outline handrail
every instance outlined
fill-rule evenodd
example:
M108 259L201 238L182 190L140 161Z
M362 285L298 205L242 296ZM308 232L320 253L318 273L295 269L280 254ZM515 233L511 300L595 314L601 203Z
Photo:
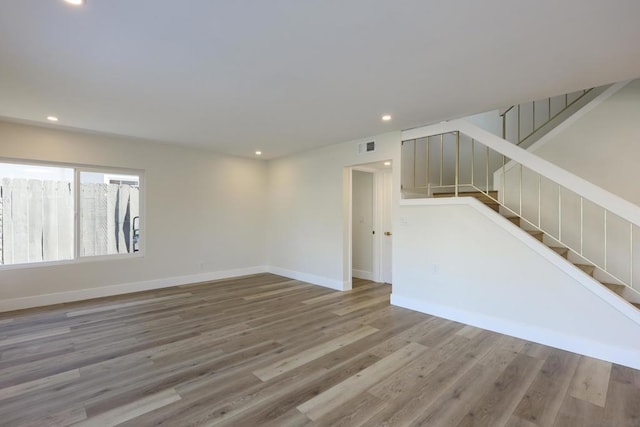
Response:
M528 134L523 137L521 134L522 110L521 112L523 104L515 104L506 109L500 116L502 119L502 135L503 139L507 140L507 114L514 109L517 111L517 136L516 141L511 141L517 145L520 145L537 132L551 122L593 90L592 88L578 92L582 92L579 96L570 102L569 101L569 94L559 95L564 97L564 105L559 111L552 115L552 99L553 99L558 97L549 97L542 100L532 101L532 118L531 116L532 130ZM547 118L541 125L536 125L536 102L545 102L547 105Z

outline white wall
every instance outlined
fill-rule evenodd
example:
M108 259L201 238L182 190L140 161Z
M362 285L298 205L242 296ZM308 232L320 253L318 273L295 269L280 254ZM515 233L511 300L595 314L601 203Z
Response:
M373 219L373 208L374 177L373 173L355 170L354 169L352 177L352 269L353 277L361 278L371 280L373 277L373 236L372 231L374 230Z
M352 250L346 243L349 239L350 218L348 206L350 182L350 171L344 168L350 166L384 160L392 160L395 166L400 164L401 132L392 132L361 140L338 144L270 161L268 168L269 183L268 210L268 263L274 272L336 289L350 288L351 267L348 261ZM376 152L357 155L358 142L376 141ZM398 203L400 191L400 169L396 166L393 170L394 190L394 207Z
M204 280L223 274L244 273L264 268L266 259L265 220L267 167L264 161L230 157L210 152L136 140L57 130L4 122L0 122L0 157L138 169L144 170L146 188L145 257L36 267L0 269L0 301L5 309L12 306L7 300L55 293L84 290L91 291L78 294L85 297L109 294L108 286L140 282L144 284L113 288L117 293L141 287L172 284L171 278L188 277L184 280ZM38 304L56 300L39 298ZM16 304L29 304L22 300ZM67 299L74 295L65 294Z
M421 202L427 205L400 206L398 210L399 226L395 229L393 303L399 305L530 340L634 367L640 369L640 325L596 295L598 284L592 290L560 268L543 255L549 252L542 245L479 202L471 200L466 204L449 204L443 199ZM543 252L534 251L535 245L541 245ZM466 199L458 199L455 203L460 203Z

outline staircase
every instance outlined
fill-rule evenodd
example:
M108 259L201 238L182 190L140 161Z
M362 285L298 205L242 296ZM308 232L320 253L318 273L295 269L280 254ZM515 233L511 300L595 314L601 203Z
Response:
M581 262L575 262L569 259L570 249L564 246L560 246L556 241L549 236L545 240L545 232L535 229L526 229L522 227L526 224L520 217L505 209L500 209L500 205L497 201L498 197L498 191L491 191L487 193L480 191L475 192L459 192L457 197L473 197L500 214L516 226L522 229L538 240L579 269L599 282L604 286L624 300L636 308L640 310L640 303L636 301L635 295L626 292L626 286L613 283L602 282L594 277L597 267L593 264ZM440 193L432 195L434 197L455 197L455 193Z
M495 128L465 119L456 119L402 132L400 226L396 242L400 242L398 262L404 273L396 281L397 295L391 299L397 305L635 368L640 369L640 240L640 207L594 184L492 132ZM602 93L599 102L625 86L620 83ZM508 221L469 201L470 196L483 203ZM467 260L474 269L459 269L461 260ZM525 132L525 146L534 138ZM450 245L452 236L463 245ZM468 200L430 199L464 197ZM525 233L542 243L546 248L528 237Z

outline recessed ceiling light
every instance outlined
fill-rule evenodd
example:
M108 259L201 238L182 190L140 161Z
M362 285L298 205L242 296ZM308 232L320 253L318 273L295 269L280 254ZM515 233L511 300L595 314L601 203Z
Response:
M48 116L47 119L48 120L52 122L58 122L59 119L57 117L53 116Z
M78 6L83 5L85 4L85 0L63 0L66 2L70 4Z
M382 117L382 121L390 121L392 119L391 115L383 115Z
M262 155L262 152L261 151L257 151L254 153L258 156Z
M390 166L391 164L391 162L389 161L385 161L384 164L384 166Z

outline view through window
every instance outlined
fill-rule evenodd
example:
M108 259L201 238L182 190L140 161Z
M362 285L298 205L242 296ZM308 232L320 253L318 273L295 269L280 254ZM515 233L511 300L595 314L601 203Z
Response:
M131 175L119 175L96 172L80 172L80 210L81 256L90 256L138 252L140 215L139 204L139 177Z
M136 253L140 248L140 175L125 174L106 171L47 165L0 162L0 265L10 265L75 259L76 253L82 257ZM77 217L75 202L77 196L79 203Z

